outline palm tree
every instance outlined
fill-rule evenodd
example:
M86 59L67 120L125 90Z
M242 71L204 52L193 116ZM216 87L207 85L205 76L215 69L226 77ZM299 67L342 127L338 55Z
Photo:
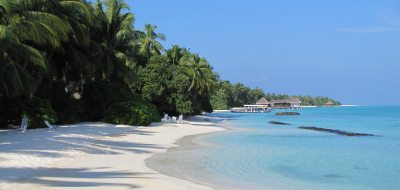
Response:
M165 35L160 33L156 33L155 31L157 28L157 26L148 24L146 24L144 30L144 31L140 36L139 40L140 48L139 52L148 58L152 55L161 55L161 54L164 49L164 48L161 43L157 41L158 39L162 40L166 39Z
M47 62L40 50L41 48L50 47L56 49L60 47L62 41L66 41L71 28L67 22L50 11L57 5L56 1L49 2L45 2L41 0L12 1L6 0L0 0L0 91L0 96L9 96L25 94L32 94L35 88L35 79L40 78L47 68Z
M173 45L172 48L166 51L166 55L171 63L174 65L178 65L181 58L189 52L189 50L185 48L181 48L181 47L177 45Z
M99 50L97 58L98 58L98 62L103 64L97 65L97 70L100 71L100 76L108 76L116 74L123 76L128 76L132 77L130 72L128 70L133 67L134 63L133 56L133 52L137 36L137 31L134 30L133 23L135 18L133 14L129 12L123 13L129 8L128 5L121 0L109 0L104 3L98 0L95 6L95 19L93 36L100 36L96 40L100 44L98 48Z
M83 0L56 0L58 4L57 9L54 10L57 15L63 19L67 21L70 26L72 31L68 37L70 43L76 45L81 46L88 47L90 43L90 33L89 29L91 26L93 19L93 10L91 6Z
M209 69L207 69L204 75L203 81L205 88L206 93L210 94L216 87L218 83L219 75L213 71L212 67L210 65Z
M199 92L199 94L208 93L213 87L216 83L217 79L217 74L213 73L212 68L209 64L206 59L202 58L197 54L188 53L190 54L186 54L181 60L180 63L182 67L183 71L190 79L190 86L188 90L189 91L195 90Z
M43 50L46 52L46 57L49 63L48 68L48 73L44 76L39 85L40 91L57 91L57 93L49 94L49 99L59 97L60 93L66 93L70 95L81 90L85 80L90 77L91 70L96 62L94 58L93 52L96 48L96 43L91 39L90 30L93 22L93 8L83 0L53 0L52 2L53 6L49 10L68 23L71 28L66 41L62 41L61 46L55 49L49 47Z

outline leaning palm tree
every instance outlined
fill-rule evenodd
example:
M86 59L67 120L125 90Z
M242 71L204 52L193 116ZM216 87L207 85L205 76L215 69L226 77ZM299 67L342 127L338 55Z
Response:
M9 96L25 94L32 94L35 87L35 82L34 78L40 78L47 68L46 61L40 49L46 47L59 48L62 42L67 40L68 33L71 29L70 25L51 11L57 4L55 1L51 3L40 0L12 1L5 0L0 0L0 91L0 96Z
M166 39L165 35L160 33L156 33L155 31L157 28L157 26L148 24L146 24L144 30L144 31L140 36L139 40L140 48L139 52L148 58L152 55L161 55L161 54L164 49L164 48L161 43L156 40L164 40Z

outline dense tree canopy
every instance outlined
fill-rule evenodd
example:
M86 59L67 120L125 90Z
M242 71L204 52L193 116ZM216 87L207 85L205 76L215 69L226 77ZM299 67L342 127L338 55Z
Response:
M318 106L325 105L329 100L336 105L340 105L341 103L331 98L327 97L321 97L301 96L290 96L285 94L265 93L262 89L258 88L252 89L247 87L240 83L232 84L228 81L219 81L216 88L213 92L211 96L211 100L213 109L220 110L225 110L234 107L241 107L245 104L254 104L258 100L263 97L267 99L268 101L272 100L276 100L294 98L298 98L302 101L302 105L307 106Z
M100 0L89 2L82 0L22 0L16 1L0 0L0 126L5 127L11 124L18 124L23 115L29 116L34 127L41 127L44 119L54 122L63 123L82 121L103 120L115 123L138 124L147 124L153 120L159 120L161 113L180 114L194 114L212 110L209 95L217 79L211 67L202 57L176 45L166 51L159 40L165 40L165 35L157 32L157 26L147 24L142 32L134 28L135 17L123 0ZM187 61L181 61L184 57L188 57Z

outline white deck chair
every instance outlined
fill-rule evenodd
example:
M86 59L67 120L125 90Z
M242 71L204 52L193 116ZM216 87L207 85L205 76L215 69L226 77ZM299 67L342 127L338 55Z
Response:
M183 115L179 115L177 123L180 124L184 123L183 122Z
M27 117L23 117L22 121L21 122L20 129L23 131L21 132L25 132L26 131L28 127L29 119Z
M177 117L173 116L172 118L172 122L175 123L177 122Z
M164 118L163 118L160 120L164 123L168 122L169 117L168 114L164 114Z
M46 126L50 129L54 129L54 126L50 124L46 119L44 122Z

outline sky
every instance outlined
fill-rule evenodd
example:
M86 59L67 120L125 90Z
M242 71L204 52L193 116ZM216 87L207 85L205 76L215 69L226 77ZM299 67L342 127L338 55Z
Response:
M234 83L240 82L253 88L260 87L266 92L283 93L291 95L329 96L346 104L371 105L400 105L400 1L394 0L304 0L300 1L290 0L168 0L126 0L136 16L135 27L142 30L145 24L153 24L158 26L158 32L165 34L168 39L163 43L166 49L175 44L188 48L206 58L223 79L229 80Z

